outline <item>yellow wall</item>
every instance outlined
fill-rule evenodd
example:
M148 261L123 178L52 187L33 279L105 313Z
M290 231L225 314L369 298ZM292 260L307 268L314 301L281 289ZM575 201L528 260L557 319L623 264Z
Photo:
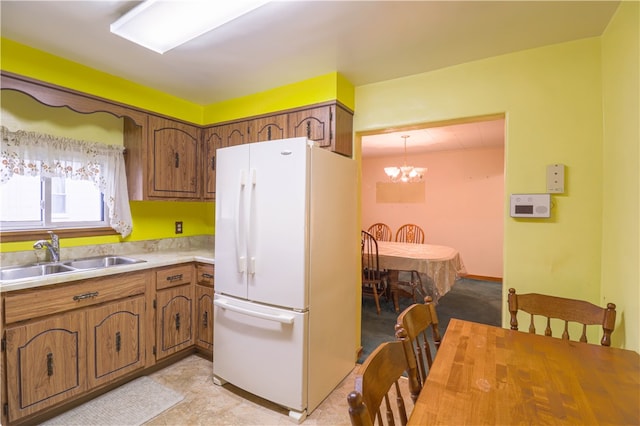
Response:
M603 152L603 231L601 283L602 301L616 303L618 312L617 328L612 337L613 345L640 350L640 251L639 247L640 189L639 175L640 165L640 126L638 122L640 115L640 2L622 2L602 38L604 135Z
M504 307L507 289L514 286L521 293L534 291L584 299L601 304L602 189L602 107L600 38L590 38L491 58L396 80L356 87L356 111L354 126L356 132L413 124L498 113L506 113L505 179L504 212ZM553 197L552 218L539 220L509 218L508 194L546 192L546 165L561 162L566 165L566 193ZM503 323L507 324L507 310L503 308Z
M337 99L350 109L354 109L354 87L341 74L333 72L314 78L243 97L230 100L207 106L204 110L204 124L216 123L298 107Z

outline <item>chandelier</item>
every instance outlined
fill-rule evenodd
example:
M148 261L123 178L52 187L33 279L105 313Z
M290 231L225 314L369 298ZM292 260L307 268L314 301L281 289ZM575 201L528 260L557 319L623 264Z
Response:
M406 161L406 139L410 136L408 135L401 136L404 140L404 161L403 166L399 167L385 167L384 169L385 173L389 176L392 182L399 182L403 183L410 182L418 182L422 180L424 174L428 169L420 167L407 166Z

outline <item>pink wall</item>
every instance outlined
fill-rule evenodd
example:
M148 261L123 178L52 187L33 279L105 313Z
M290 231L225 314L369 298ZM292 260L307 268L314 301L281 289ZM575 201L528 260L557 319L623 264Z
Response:
M425 230L425 243L450 246L459 250L468 274L501 278L503 273L504 171L504 150L500 147L470 150L443 151L409 156L408 165L428 167L425 179L426 203L408 204L391 203L387 204L376 204L376 182L389 182L383 170L385 166L401 165L403 157L371 157L362 159L362 225L364 229L376 222L385 222L391 227L393 234L403 223L416 223Z

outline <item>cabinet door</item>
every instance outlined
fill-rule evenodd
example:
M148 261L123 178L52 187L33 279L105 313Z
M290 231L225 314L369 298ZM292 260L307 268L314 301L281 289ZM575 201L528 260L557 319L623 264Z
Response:
M149 197L172 198L200 198L200 170L201 166L199 157L200 131L197 127L150 115L148 139L150 157L149 162L150 187L149 192Z
M332 120L334 105L330 105L288 113L289 124L289 132L288 137L305 137L316 142L322 147L331 147L332 143Z
M195 325L196 327L196 345L201 348L208 351L212 351L213 347L213 288L211 287L200 285L196 285L196 293L197 313Z
M192 320L194 313L194 292L193 285L182 285L184 286L173 287L163 290L157 292L157 318L156 359L158 360L177 352L194 344L194 329L192 324Z
M222 132L224 126L218 126L209 128L203 130L203 138L204 162L203 166L204 178L204 184L203 197L207 200L215 200L216 180L216 150L219 148L224 146L223 141L224 136Z
M88 336L89 340L88 359L88 382L89 388L95 387L113 380L132 371L145 366L145 304L143 295L87 310Z
M286 138L288 133L287 130L288 118L287 114L282 114L259 118L253 120L254 133L255 137L251 140L260 142Z
M12 422L20 418L37 412L81 393L86 390L86 325L84 313L76 311L21 325L6 328L7 397L9 422Z

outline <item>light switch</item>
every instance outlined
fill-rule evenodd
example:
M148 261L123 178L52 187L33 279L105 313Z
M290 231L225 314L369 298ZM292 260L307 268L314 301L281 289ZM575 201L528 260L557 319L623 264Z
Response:
M565 168L564 164L553 164L547 166L547 193L564 193L565 181Z

